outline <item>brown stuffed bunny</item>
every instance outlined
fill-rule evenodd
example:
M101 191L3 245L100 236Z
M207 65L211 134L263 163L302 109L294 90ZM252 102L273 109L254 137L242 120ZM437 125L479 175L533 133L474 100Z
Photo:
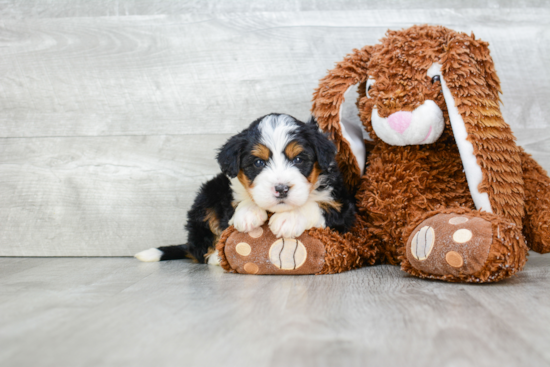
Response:
M357 198L360 219L379 252L377 262L400 264L403 270L419 277L465 282L492 282L511 276L524 267L528 248L541 253L550 252L550 180L547 173L517 144L509 126L503 119L499 107L499 83L487 43L440 26L415 26L405 30L389 31L378 45L365 47L350 54L322 79L314 96L313 113L322 129L329 133L338 148L338 162L349 187L358 187ZM365 147L356 125L341 109L346 93L357 86L360 123L372 140L365 165Z
M337 160L349 189L357 191L358 216L354 230L344 236L328 229L311 229L291 248L298 254L299 242L306 254L312 253L308 263L294 257L286 261L293 266L302 261L305 268L280 271L269 257L275 248L282 254L284 250L268 232L258 239L244 239L231 227L225 232L218 246L222 265L226 270L247 273L335 273L374 263L401 264L401 268L412 275L455 282L493 282L511 276L524 267L528 248L541 253L550 252L550 180L547 173L517 144L510 128L503 120L499 107L499 83L486 42L439 26L415 26L405 30L388 32L378 45L365 47L350 54L323 78L314 95L312 111L322 130L328 133L338 148ZM235 249L248 240L260 254L250 263ZM355 114L345 111L350 102L343 103L355 90L358 95Z

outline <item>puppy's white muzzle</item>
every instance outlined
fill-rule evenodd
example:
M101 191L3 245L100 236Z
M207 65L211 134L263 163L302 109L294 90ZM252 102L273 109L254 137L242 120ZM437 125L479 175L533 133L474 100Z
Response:
M284 170L279 171L268 166L263 172L258 175L254 181L254 186L250 191L251 196L258 206L266 210L273 212L278 212L292 210L305 204L309 196L311 185L296 167L286 166ZM282 190L281 193L277 192L277 186L285 186L287 191ZM284 185L280 182L286 183Z

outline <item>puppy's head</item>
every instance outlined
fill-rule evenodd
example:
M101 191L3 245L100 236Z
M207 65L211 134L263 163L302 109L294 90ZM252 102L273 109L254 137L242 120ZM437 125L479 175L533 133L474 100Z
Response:
M334 146L318 129L315 123L303 123L288 115L280 114L270 114L255 121L245 130L231 138L221 149L217 158L223 173L232 179L232 186L239 202L247 195L260 207L271 212L288 211L305 204L311 192L319 187L324 174L336 168L335 156L336 150Z

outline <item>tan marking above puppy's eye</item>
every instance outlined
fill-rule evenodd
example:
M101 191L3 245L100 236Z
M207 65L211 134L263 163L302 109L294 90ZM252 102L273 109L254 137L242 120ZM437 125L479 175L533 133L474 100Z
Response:
M303 147L298 143L294 141L292 141L287 145L285 149L285 153L288 159L292 160L303 151Z
M251 154L265 161L269 160L270 154L270 150L265 145L261 144L256 144L253 148L251 152Z

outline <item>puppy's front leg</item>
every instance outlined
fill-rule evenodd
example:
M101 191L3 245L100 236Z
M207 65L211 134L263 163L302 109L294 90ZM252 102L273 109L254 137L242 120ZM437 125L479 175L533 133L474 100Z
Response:
M234 226L239 232L243 232L247 233L259 227L264 224L267 219L267 215L266 211L262 209L255 203L249 199L245 199L239 203L235 210L234 216L230 219L229 224Z
M276 213L270 218L269 225L271 230L277 237L290 238L294 238L299 236L306 230L315 227L321 228L325 227L325 219L319 206L316 202L310 201L305 204L301 207L294 210Z

